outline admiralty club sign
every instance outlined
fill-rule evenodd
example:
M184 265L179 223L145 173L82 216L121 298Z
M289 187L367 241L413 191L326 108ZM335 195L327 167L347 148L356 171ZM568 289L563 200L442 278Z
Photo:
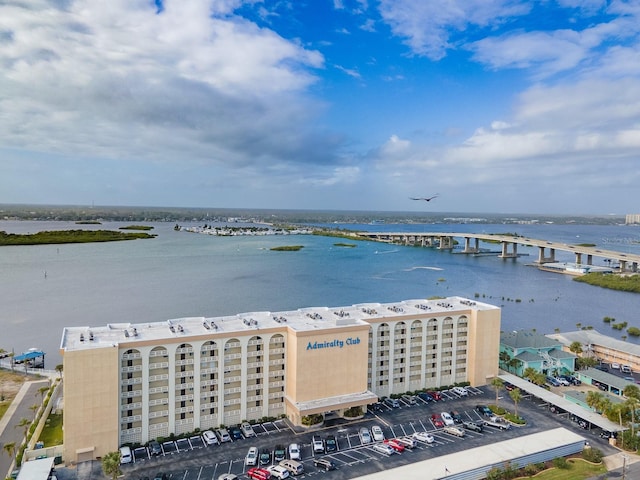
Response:
M359 337L350 337L345 340L340 340L336 339L329 341L320 342L316 341L312 342L308 342L306 350L329 349L334 348L342 348L346 345L347 346L359 345L361 341Z

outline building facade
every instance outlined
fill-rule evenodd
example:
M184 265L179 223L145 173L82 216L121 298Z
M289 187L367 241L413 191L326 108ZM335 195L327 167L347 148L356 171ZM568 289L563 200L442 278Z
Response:
M388 304L364 304L335 308L319 307L283 312L255 312L215 318L193 317L153 323L120 323L99 327L69 327L64 330L61 344L64 366L64 434L65 462L76 462L100 457L123 444L144 443L155 438L283 415L296 425L307 415L330 412L341 414L350 407L371 405L380 396L464 382L482 386L497 374L500 330L500 308L456 297L436 300L412 300Z
M521 331L504 332L500 333L500 350L499 359L501 368L521 377L528 368L532 368L538 372L550 375L554 375L570 373L575 371L575 365L576 355L564 350L562 343L548 336L539 334L532 330L519 330Z

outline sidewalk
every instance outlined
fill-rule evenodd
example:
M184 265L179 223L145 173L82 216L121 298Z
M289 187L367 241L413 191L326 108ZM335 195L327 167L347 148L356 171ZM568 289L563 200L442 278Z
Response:
M606 473L587 479L588 480L603 480L613 478L640 479L640 456L629 452L621 452L608 456L603 459L608 471Z

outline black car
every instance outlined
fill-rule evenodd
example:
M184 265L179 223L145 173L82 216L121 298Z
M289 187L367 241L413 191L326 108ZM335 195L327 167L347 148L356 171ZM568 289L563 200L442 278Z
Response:
M162 449L160 443L155 440L153 440L149 442L148 447L150 455L155 456L157 456L162 454Z
M478 405L474 408L478 413L484 416L493 416L493 414L492 410L488 407L484 405Z
M259 462L261 466L271 465L271 454L270 450L266 449L262 449L259 456Z
M162 472L158 473L154 476L154 480L168 480L169 478L167 474L165 473L160 473Z
M244 439L243 438L242 432L239 426L234 426L229 428L229 433L233 441Z
M335 464L330 460L326 458L314 458L313 461L314 466L325 469L326 471L333 470L336 468Z
M504 387L507 391L511 391L515 389L516 387L512 384L508 382L506 382L504 383Z
M380 402L378 402L371 405L370 406L371 410L374 412L382 412L385 410Z
M274 463L278 463L286 459L286 449L284 445L279 444L275 446L274 451Z
M326 453L329 453L337 451L337 442L335 436L331 435L328 435L325 441L325 449Z
M421 392L416 395L419 397L419 398L427 402L435 401L434 400L433 398L429 393L425 392Z
M451 411L450 414L455 423L462 423L462 417L458 412L454 410L455 411Z

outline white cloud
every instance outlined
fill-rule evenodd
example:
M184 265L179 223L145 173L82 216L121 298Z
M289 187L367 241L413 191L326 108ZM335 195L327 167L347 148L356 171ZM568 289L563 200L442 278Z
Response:
M323 56L232 14L239 1L171 0L163 2L164 10L158 15L152 2L145 0L78 1L54 3L41 0L4 1L0 6L0 146L87 156L148 159L156 161L202 162L229 165L265 164L265 160L297 163L309 144L327 145L316 153L331 163L330 140L306 127L322 106L305 95L315 80L314 69L323 68Z
M389 24L394 34L404 39L414 54L426 56L435 60L441 59L452 46L450 39L452 34L463 31L472 26L485 27L489 25L495 26L510 17L526 14L530 8L528 2L513 0L448 0L437 2L428 1L418 2L411 0L381 0L379 8L383 20Z

